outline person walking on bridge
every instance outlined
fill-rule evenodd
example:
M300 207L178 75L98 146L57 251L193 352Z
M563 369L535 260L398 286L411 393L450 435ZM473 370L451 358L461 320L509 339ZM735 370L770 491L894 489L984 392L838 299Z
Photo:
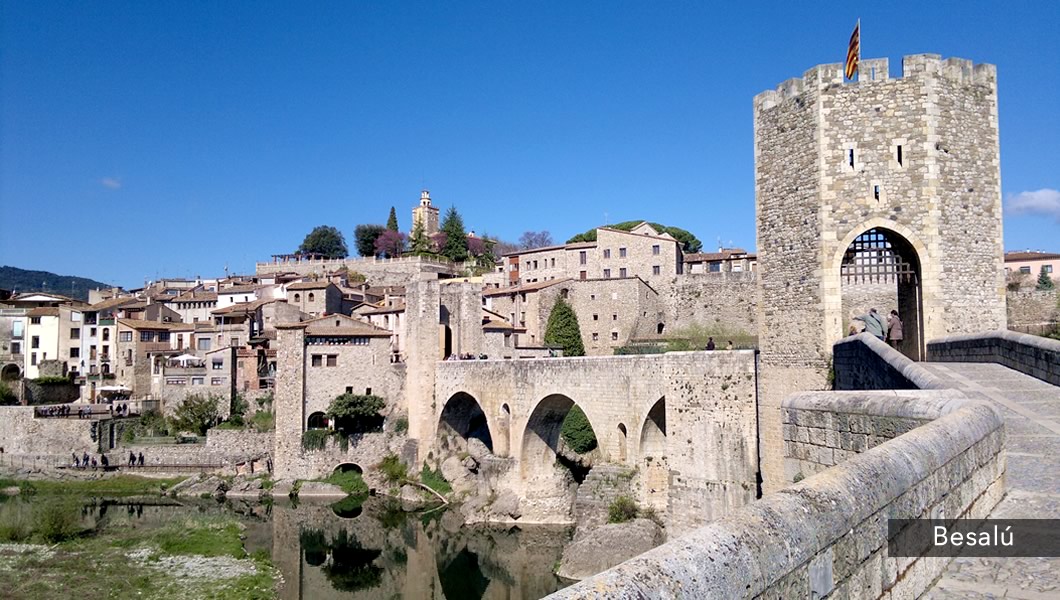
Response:
M898 344L903 338L903 325L896 310L892 310L887 318L887 340L893 348L898 349Z
M871 308L868 314L853 318L865 323L865 331L873 335L882 342L885 338L885 324L883 319L877 312L876 308Z

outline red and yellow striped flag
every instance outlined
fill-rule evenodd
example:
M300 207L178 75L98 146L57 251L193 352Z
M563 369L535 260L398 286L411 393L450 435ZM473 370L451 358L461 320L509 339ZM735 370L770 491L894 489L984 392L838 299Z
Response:
M860 20L859 20L850 38L845 66L845 75L848 80L853 80L857 72L860 55Z

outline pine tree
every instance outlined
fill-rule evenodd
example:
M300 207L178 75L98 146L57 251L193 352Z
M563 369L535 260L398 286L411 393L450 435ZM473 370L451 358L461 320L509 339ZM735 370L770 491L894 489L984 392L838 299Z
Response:
M585 356L585 351L576 314L570 305L563 298L558 298L549 316L544 339L545 345L562 347L564 356Z
M1038 290L1052 290L1055 286L1050 276L1046 271L1044 266L1041 267L1036 286Z
M441 254L454 262L463 262L468 258L467 235L462 220L455 207L451 206L448 210L441 227L441 232L446 234L445 243L441 249Z
M390 211L386 227L389 230L397 232L399 229L395 207L391 206Z
M430 253L430 239L426 234L424 225L421 220L416 220L409 238L409 244L411 248L411 252L416 255L422 255Z

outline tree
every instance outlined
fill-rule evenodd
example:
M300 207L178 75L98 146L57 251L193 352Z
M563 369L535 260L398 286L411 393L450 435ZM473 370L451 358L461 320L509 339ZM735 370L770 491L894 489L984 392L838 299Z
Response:
M682 250L687 253L694 253L702 251L702 242L693 234L683 229L649 222L650 225L660 233L668 233L676 239L682 246ZM574 236L567 240L567 243L597 241L596 227L583 233ZM609 228L624 231L629 231L645 221L641 220L634 220L606 226Z
M393 258L399 256L404 252L406 244L406 236L402 233L388 228L381 233L376 239L375 244L375 251L377 255L384 255L389 258Z
M564 356L584 356L585 354L578 321L576 314L570 305L562 298L558 298L549 316L544 341L546 345L562 347Z
M409 243L411 248L411 252L416 255L423 255L431 253L431 239L426 235L424 223L420 220L415 220L413 229L409 237Z
M321 254L330 259L340 259L348 257L348 249L344 237L339 230L334 227L321 225L316 227L306 236L298 249L298 253L307 254L311 253Z
M1052 290L1055 286L1050 276L1046 271L1044 264L1040 270L1036 288L1039 290Z
M386 228L391 231L398 232L399 228L395 209L392 205L390 211L387 223Z
M526 231L520 236L518 244L520 250L529 250L553 245L553 240L550 232L544 230L539 232L531 231Z
M561 434L568 446L578 454L584 454L596 448L598 443L595 433L587 417L579 406L575 405L568 411L561 425Z
M189 431L201 435L205 435L207 429L217 423L220 417L219 408L220 397L214 395L206 396L195 394L186 397L182 403L178 406L172 419L174 427L179 431Z
M376 255L375 244L376 240L383 232L385 229L382 225L362 224L355 227L355 237L356 249L361 256L368 257Z
M468 256L467 241L467 236L462 219L454 206L450 206L443 221L441 228L441 232L446 236L440 252L444 256L455 262L462 262L466 260Z
M359 433L382 430L383 418L379 413L387 405L382 397L371 395L342 394L336 397L331 403L326 414L329 418L335 420L336 428L349 433Z

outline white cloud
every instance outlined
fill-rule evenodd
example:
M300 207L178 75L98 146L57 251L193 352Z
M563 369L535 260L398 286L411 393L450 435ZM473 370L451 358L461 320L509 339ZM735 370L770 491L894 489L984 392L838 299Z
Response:
M120 189L122 186L122 181L118 178L109 177L105 177L100 180L101 185L110 189Z
M1025 191L1015 195L1010 195L1007 199L1007 208L1013 214L1040 214L1050 216L1060 222L1060 191L1046 188L1035 191Z

